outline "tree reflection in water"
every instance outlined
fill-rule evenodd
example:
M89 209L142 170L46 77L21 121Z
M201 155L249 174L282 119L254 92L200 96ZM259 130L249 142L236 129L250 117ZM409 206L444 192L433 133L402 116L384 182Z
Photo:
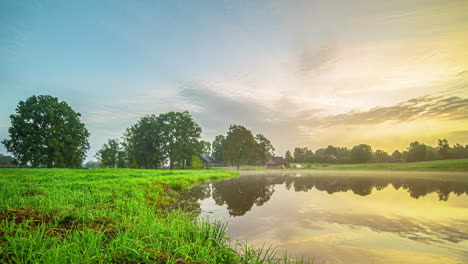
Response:
M365 196L370 195L374 190L379 191L385 189L390 185L396 190L403 189L408 191L411 197L417 199L431 193L437 193L438 197L440 201L447 201L451 192L458 196L464 194L468 194L468 182L447 181L436 179L431 179L387 177L329 176L311 176L299 177L294 174L259 174L244 176L234 179L206 184L192 188L185 196L192 202L209 198L211 196L218 206L226 204L230 216L241 216L252 209L253 205L261 206L269 201L274 192L274 186L284 184L288 190L293 190L297 192L306 192L314 188L320 191L324 191L330 194L338 192L346 192L350 190L356 195Z

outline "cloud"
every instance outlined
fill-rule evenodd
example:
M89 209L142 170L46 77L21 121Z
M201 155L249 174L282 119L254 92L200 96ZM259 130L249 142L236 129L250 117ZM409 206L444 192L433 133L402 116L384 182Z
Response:
M330 47L323 48L317 51L313 51L309 49L305 49L299 57L298 68L298 72L304 74L308 74L312 72L319 72L326 69L329 64L337 60L337 49L332 46L328 46Z
M461 120L468 119L468 99L455 96L449 97L435 97L427 95L408 100L404 102L388 107L377 107L364 112L351 112L351 113L328 116L322 120L322 127L328 127L338 125L366 125L379 124L388 121L395 121L398 123L409 122L421 119Z

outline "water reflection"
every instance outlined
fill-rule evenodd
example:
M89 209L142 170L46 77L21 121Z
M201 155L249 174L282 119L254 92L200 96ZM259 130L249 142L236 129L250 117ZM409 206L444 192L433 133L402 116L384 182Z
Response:
M430 179L395 177L370 177L348 176L297 176L294 174L260 174L244 176L239 178L198 186L190 190L188 197L194 201L207 199L211 196L219 206L226 204L230 215L233 216L241 216L250 211L253 205L261 206L269 201L274 192L274 186L284 184L287 190L293 190L296 192L307 192L314 189L332 194L339 192L343 192L352 191L355 195L368 196L374 191L380 191L390 186L396 190L403 189L407 191L411 197L417 199L432 193L436 193L440 201L447 201L452 193L458 196L468 193L468 182L449 181L437 179Z
M193 188L188 195L190 199L201 211L201 216L228 221L228 235L236 239L247 240L254 246L261 247L264 243L276 245L279 250L286 250L296 256L315 257L319 263L403 263L466 263L468 257L468 174L436 174L374 173L303 173L303 175L292 173L277 173L244 175L239 178L207 184Z

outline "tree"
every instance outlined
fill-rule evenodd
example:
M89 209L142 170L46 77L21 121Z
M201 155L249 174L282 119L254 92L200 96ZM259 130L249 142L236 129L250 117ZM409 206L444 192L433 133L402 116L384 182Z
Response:
M401 160L403 156L402 153L401 153L397 150L395 150L392 154L391 156L393 156L391 157L397 160Z
M376 150L375 155L375 162L380 163L384 163L388 161L389 157L388 153L382 150Z
M451 149L448 143L447 139L438 139L438 144L437 148L439 153L443 159L450 159L451 157Z
M309 163L313 163L315 160L315 155L313 151L308 149L306 146L304 154L304 162Z
M266 137L261 134L257 134L255 137L258 147L258 157L257 157L260 162L261 165L263 166L270 158L274 156L274 153L275 149L270 141Z
M108 167L115 168L118 166L119 156L120 151L121 153L120 145L117 139L109 139L107 143L104 144L100 150L96 153L95 157L100 160L104 167Z
M88 138L90 134L80 120L80 113L75 112L67 103L49 95L42 95L38 96L33 96L24 101L20 101L16 109L16 113L10 116L11 124L9 131L10 138L2 141L8 152L12 153L14 158L14 162L21 166L44 167L58 167L81 168L86 153L89 148Z
M351 151L351 158L354 162L359 163L365 163L371 160L372 156L372 150L371 146L365 144L361 144L357 146L354 146Z
M315 160L315 155L313 151L308 149L307 147L302 148L296 147L294 150L294 160L295 162L304 163L313 163Z
M211 152L211 144L209 142L202 140L200 141L201 149L201 154L205 154L209 155Z
M225 143L226 138L222 135L217 135L212 143L212 156L216 162L221 163L223 163L223 158L222 154Z
M11 166L13 165L12 161L13 163L13 158L10 156L5 156L1 154L0 155L0 166Z
M201 159L198 155L193 155L191 161L191 168L194 169L202 169L204 168L204 164Z
M198 124L193 119L187 110L183 112L169 112L164 114L160 114L158 118L161 121L166 141L166 149L170 164L170 168L173 169L176 162L179 167L185 168L186 163L191 161L191 157L201 153L199 138L200 139L202 130Z
M289 150L287 150L285 154L285 158L288 163L290 163L294 162L294 158Z
M421 144L417 141L411 142L408 148L408 161L412 161L415 162L419 161L423 161L427 160L427 147L425 144Z
M124 140L123 145L127 155L128 163L132 165L133 168L139 168L154 169L159 167L163 163L166 158L166 136L163 130L163 125L160 119L154 115L149 115L144 117L143 117L135 124L127 129L124 134Z
M241 163L245 163L251 161L256 158L258 151L258 146L250 130L241 125L230 125L223 150L223 159L231 161L231 163L236 165L238 170Z
M88 162L84 164L84 168L90 169L94 168L98 168L100 167L100 163L96 161L88 161Z

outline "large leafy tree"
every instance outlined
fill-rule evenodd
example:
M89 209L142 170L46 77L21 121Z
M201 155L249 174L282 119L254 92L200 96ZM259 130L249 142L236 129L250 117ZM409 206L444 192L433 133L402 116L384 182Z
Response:
M173 169L175 164L176 164L180 167L184 168L187 163L191 161L192 156L198 154L202 151L202 146L199 141L201 136L202 129L193 119L187 110L183 112L169 112L164 114L160 114L158 118L162 124L166 140L166 147L167 153L170 163L170 168Z
M149 169L159 168L166 158L166 151L165 147L166 140L162 122L156 115L148 115L143 117L135 124L127 129L124 134L124 140L123 145L130 163L134 167Z
M274 153L275 149L272 144L271 141L261 134L257 134L255 137L258 147L258 153L257 157L261 164L261 165L265 165L265 164L268 160L269 159L274 156Z
M44 167L62 167L79 168L82 164L89 146L88 138L90 134L80 120L80 113L75 112L67 103L49 95L41 95L39 96L33 96L24 101L20 101L16 109L15 114L10 115L11 123L9 130L10 138L2 141L6 148L14 156L14 162L21 166Z
M228 132L223 150L223 158L226 160L231 161L231 163L236 165L238 170L241 163L246 163L253 160L257 157L258 149L258 145L255 139L250 130L241 125L231 125Z
M372 158L372 147L366 144L361 144L357 146L354 146L351 151L351 160L357 163L365 163L371 160Z

